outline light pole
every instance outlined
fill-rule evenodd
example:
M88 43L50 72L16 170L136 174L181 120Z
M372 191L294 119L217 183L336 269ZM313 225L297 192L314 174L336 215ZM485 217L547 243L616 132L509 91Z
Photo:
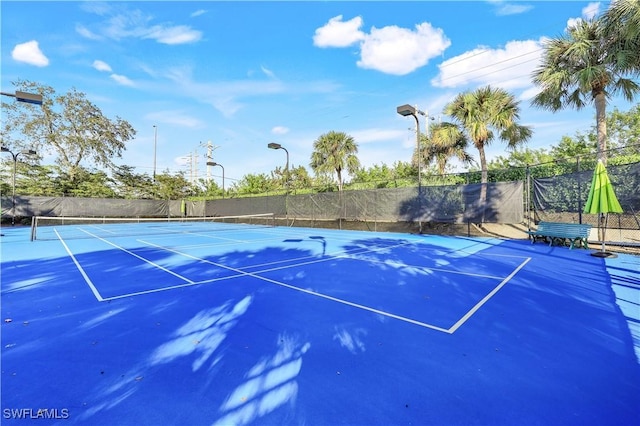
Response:
M285 171L286 187L287 195L289 191L289 154L287 150L280 144L273 142L272 142L268 144L268 148L277 150L280 149L284 150L286 154L286 164Z
M425 116L427 119L426 126L427 124L427 137L428 135L428 114L408 104L397 106L397 113L403 116L413 116L416 122L416 141L417 157L418 179L418 186L421 187L421 159L422 155L421 151L420 132L420 128L418 114Z
M43 99L42 95L38 94L34 94L20 91L16 91L15 94L4 92L0 92L1 95L12 97L16 99L17 101L27 103L38 105L42 105Z
M156 177L156 163L157 143L157 126L153 124L154 132L154 145L153 164L153 180L155 183Z
M15 224L15 204L16 206L15 198L16 180L17 162L19 154L28 155L35 155L37 151L33 150L24 150L14 153L7 148L3 146L0 149L1 152L7 152L11 154L13 161L12 187L12 218L11 225L14 226Z
M225 173L224 168L221 164L211 161L209 161L205 164L208 166L220 166L222 169L222 189L223 197L224 199L225 189L224 181L225 179Z

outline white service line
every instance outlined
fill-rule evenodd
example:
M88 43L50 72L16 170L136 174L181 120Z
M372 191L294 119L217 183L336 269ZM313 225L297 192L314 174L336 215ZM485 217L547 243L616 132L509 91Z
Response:
M528 257L508 276L497 286L490 292L471 309L459 320L448 330L452 334L459 328L479 309L499 291L503 287L529 262L532 258Z
M171 249L170 249L150 243L146 243L152 246L169 251L173 253L187 257L195 260L202 261L232 271L236 272L241 275L248 276L300 292L308 294L367 311L406 322L426 328L449 333L447 329L422 322L373 308L313 291L294 286L253 273L244 271L239 269L219 264ZM333 258L325 258L312 262L307 262L302 264L315 263L335 259ZM288 268L288 267L283 267L260 271L262 273L274 270ZM297 263L295 266L301 265Z
M54 231L58 238L69 255L75 264L82 276L84 277L85 281L93 293L97 300L101 302L105 300L100 294L86 273L73 254L56 229L54 227Z
M136 258L176 277L191 284L195 283L195 282L166 268L137 254L130 251L105 239L91 233L85 230L81 230L91 236L112 246Z

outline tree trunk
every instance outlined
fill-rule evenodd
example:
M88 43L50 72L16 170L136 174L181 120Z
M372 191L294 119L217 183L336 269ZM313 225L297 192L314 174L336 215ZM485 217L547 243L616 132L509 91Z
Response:
M483 184L488 182L488 173L486 159L486 155L484 150L484 146L480 144L478 144L477 148L479 152L481 171L481 181Z
M479 202L479 206L482 210L481 223L484 223L485 219L485 214L487 202L487 191L488 173L486 160L486 156L484 148L484 144L478 144L478 148L480 160L481 168L481 184Z
M607 138L606 115L606 98L604 92L600 91L595 96L596 117L597 129L597 159L602 161L605 166L607 163Z

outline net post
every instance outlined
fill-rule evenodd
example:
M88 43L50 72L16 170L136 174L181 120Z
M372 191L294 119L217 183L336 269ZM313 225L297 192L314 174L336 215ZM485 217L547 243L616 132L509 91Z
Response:
M34 241L36 238L36 232L37 220L37 216L33 216L31 220L31 226L30 241Z

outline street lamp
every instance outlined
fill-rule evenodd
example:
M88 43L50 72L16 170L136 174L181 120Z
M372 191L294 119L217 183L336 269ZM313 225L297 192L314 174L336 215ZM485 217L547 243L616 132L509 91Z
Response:
M289 191L289 154L287 150L280 144L273 142L272 142L268 144L268 148L276 150L281 149L285 151L286 155L286 163L285 172L286 186L287 194Z
M15 204L16 206L15 197L16 179L17 161L19 154L28 155L35 155L36 151L31 149L27 150L23 150L19 152L14 153L7 148L3 146L0 149L1 152L7 152L11 154L13 161L12 187L12 218L11 225L14 226L15 224Z
M225 179L225 173L224 168L221 164L211 161L207 161L206 165L209 166L220 166L222 169L222 189L223 197L224 199L225 189L224 181Z
M4 92L0 92L2 95L12 97L16 99L17 101L32 104L38 105L42 105L43 97L39 94L34 94L21 91L16 91L15 94Z
M420 128L418 114L425 116L427 119L426 128L427 126L427 137L428 135L428 114L408 104L397 107L397 113L403 116L413 116L416 122L416 142L417 154L418 180L419 188L421 185L421 155Z
M156 177L156 162L157 142L157 126L153 124L154 132L154 146L153 165L153 180L155 183Z

